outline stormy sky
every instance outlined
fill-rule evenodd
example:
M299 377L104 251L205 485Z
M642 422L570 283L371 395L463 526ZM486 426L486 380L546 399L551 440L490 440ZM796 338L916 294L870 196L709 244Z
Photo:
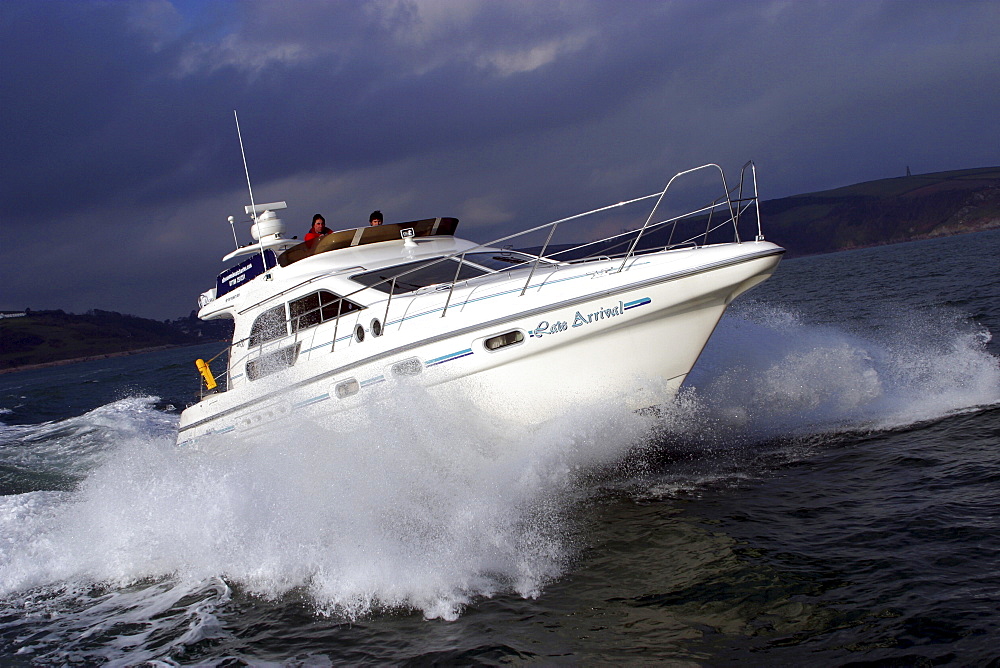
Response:
M541 0L217 1L175 0L84 2L1 0L0 5L0 127L3 133L0 196L0 309L60 309L80 313L95 307L161 319L187 315L223 267L219 260L235 246L226 217L242 219L249 196L232 110L238 111L256 202L286 200L289 235L306 233L312 213L323 212L333 230L363 225L376 207L392 222L444 215L460 217L462 235L479 241L659 189L674 172L713 161L734 172L748 159L756 162L761 196L766 199L894 176L1000 164L1000 1Z

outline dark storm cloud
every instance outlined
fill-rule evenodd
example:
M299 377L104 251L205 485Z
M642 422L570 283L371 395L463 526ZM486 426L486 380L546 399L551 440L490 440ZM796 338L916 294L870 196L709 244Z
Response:
M286 3L232 6L234 32L180 28L169 12L152 12L153 4L105 3L33 3L5 8L4 52L15 65L0 85L12 131L7 150L10 161L20 166L4 184L5 205L47 213L119 197L129 201L210 190L232 180L232 170L219 174L233 145L231 108L241 108L246 126L257 128L256 149L268 157L266 178L278 178L301 171L391 160L427 149L564 125L621 104L630 86L644 86L641 69L615 69L630 52L616 45L632 39L628 27L584 16L565 17L547 3L518 12L515 4L490 3L458 25L459 35L420 17L415 7L401 4L381 12L362 4ZM496 69L530 67L535 56L516 53L552 41L573 30L585 32L586 44L569 45L574 61L515 78ZM497 66L481 61L495 51Z
M533 224L657 188L673 172L712 160L736 169L750 157L760 166L764 196L778 196L915 171L931 171L999 163L996 107L1000 97L1000 5L994 2L512 2L459 0L360 2L153 2L0 2L0 41L4 179L0 179L0 218L5 285L1 308L104 308L164 317L188 312L195 294L209 286L232 239L224 218L243 210L245 179L231 111L238 109L258 201L288 199L291 234L317 209L348 227L363 223L369 209L383 206L393 219L457 213L475 238L525 223Z

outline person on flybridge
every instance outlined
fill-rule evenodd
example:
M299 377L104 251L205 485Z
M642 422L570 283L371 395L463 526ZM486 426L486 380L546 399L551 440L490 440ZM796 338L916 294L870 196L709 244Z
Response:
M325 226L325 219L322 215L318 213L314 215L312 225L310 231L305 235L304 240L310 249L319 239L333 231Z
M383 221L383 216L380 210L375 210L370 214L369 223L371 226L382 225Z

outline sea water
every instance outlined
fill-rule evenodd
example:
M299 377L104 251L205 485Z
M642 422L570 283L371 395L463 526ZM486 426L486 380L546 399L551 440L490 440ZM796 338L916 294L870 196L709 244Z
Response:
M996 258L1000 231L784 261L774 278L738 300L722 322L678 397L654 414L625 413L613 402L576 409L538 429L525 429L514 416L491 420L462 405L440 405L416 388L407 388L392 406L373 407L363 421L345 425L304 422L284 425L255 447L231 438L200 450L175 447L177 415L198 386L193 360L217 352L217 344L0 375L0 661L6 665L94 664L239 665L327 665L419 662L584 664L616 662L702 664L995 663L1000 603L1000 364L1000 273Z

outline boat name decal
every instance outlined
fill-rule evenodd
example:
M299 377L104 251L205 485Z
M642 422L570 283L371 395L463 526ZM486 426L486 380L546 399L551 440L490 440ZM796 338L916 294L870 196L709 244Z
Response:
M608 308L600 308L590 313L584 313L576 311L571 324L563 320L551 322L545 320L540 322L534 329L529 332L529 336L540 338L545 335L566 331L570 328L585 326L601 320L610 319L623 315L626 310L651 303L650 298L643 298L626 303L619 301L616 306Z

